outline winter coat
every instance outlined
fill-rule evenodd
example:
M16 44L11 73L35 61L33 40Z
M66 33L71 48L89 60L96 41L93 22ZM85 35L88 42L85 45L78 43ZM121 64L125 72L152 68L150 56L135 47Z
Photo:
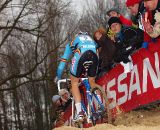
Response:
M110 69L110 65L112 64L114 55L116 50L115 43L106 36L108 35L103 34L101 38L99 39L101 40L96 41L99 46L99 51L100 49L99 54L99 58L101 62L101 68L105 68L106 70L106 71Z
M121 31L117 34L116 33L115 42L116 40L115 44L117 49L114 59L116 62L120 62L123 61L125 63L129 62L128 56L133 53L134 50L138 49L143 45L141 45L143 41L143 32L142 30L138 28L126 27L122 26L122 27Z

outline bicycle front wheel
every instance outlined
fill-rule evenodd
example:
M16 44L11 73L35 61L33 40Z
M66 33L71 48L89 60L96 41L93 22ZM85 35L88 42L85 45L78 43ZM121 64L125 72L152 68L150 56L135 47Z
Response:
M102 87L97 85L97 86L94 87L91 92L92 94L92 100L94 108L94 112L92 114L93 116L92 121L94 125L98 123L110 123L111 119L111 115L109 110L108 107L108 103L109 105L108 101L107 96L103 88Z

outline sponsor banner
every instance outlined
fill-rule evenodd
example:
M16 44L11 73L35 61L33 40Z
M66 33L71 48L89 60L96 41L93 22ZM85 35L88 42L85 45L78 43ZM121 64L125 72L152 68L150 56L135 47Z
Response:
M109 108L112 109L119 105L120 109L126 112L138 107L139 106L153 102L157 100L160 100L160 53L159 51L155 52L149 52L149 51L145 49L141 49L135 53L132 57L133 62L134 66L132 71L129 73L123 73L123 67L119 64L113 69L108 73L103 76L98 82L105 90L107 95L110 102L109 104Z

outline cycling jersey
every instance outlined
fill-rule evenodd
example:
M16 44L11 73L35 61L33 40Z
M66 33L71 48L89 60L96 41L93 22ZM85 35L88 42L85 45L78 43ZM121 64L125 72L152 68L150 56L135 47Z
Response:
M81 58L83 54L86 55L90 54L89 53L88 51L92 51L93 53L94 54L90 53L91 56L92 54L93 59L92 58L90 59L95 61L94 62L94 66L96 66L96 63L98 63L97 52L97 45L95 41L89 36L87 35L81 34L77 36L76 37L72 42L67 44L63 55L61 58L61 59L60 63L58 67L57 74L58 79L61 79L62 74L66 63L70 57L71 55L72 54L73 54L72 63L70 69L71 74L77 77L79 77L80 73L80 71L82 71L81 69L77 70L78 66L80 66L79 61L82 61L82 58ZM94 76L93 72L91 75L92 76ZM83 61L85 61L84 59L84 55L83 57ZM84 52L88 52L87 54ZM86 56L85 59L87 59ZM95 67L93 68L97 69ZM95 54L97 55L94 55Z

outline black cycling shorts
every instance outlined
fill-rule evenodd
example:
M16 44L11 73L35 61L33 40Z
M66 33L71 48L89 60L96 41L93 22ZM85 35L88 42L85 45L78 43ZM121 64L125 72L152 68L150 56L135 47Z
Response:
M89 50L85 52L80 56L79 57L78 59L76 55L76 58L73 57L72 62L72 64L70 70L71 74L76 77L79 78L81 77L85 70L84 66L83 64L87 61L92 61L92 63L89 67L87 72L87 76L91 77L95 77L97 72L98 64L98 58L97 53L96 55L93 51Z

